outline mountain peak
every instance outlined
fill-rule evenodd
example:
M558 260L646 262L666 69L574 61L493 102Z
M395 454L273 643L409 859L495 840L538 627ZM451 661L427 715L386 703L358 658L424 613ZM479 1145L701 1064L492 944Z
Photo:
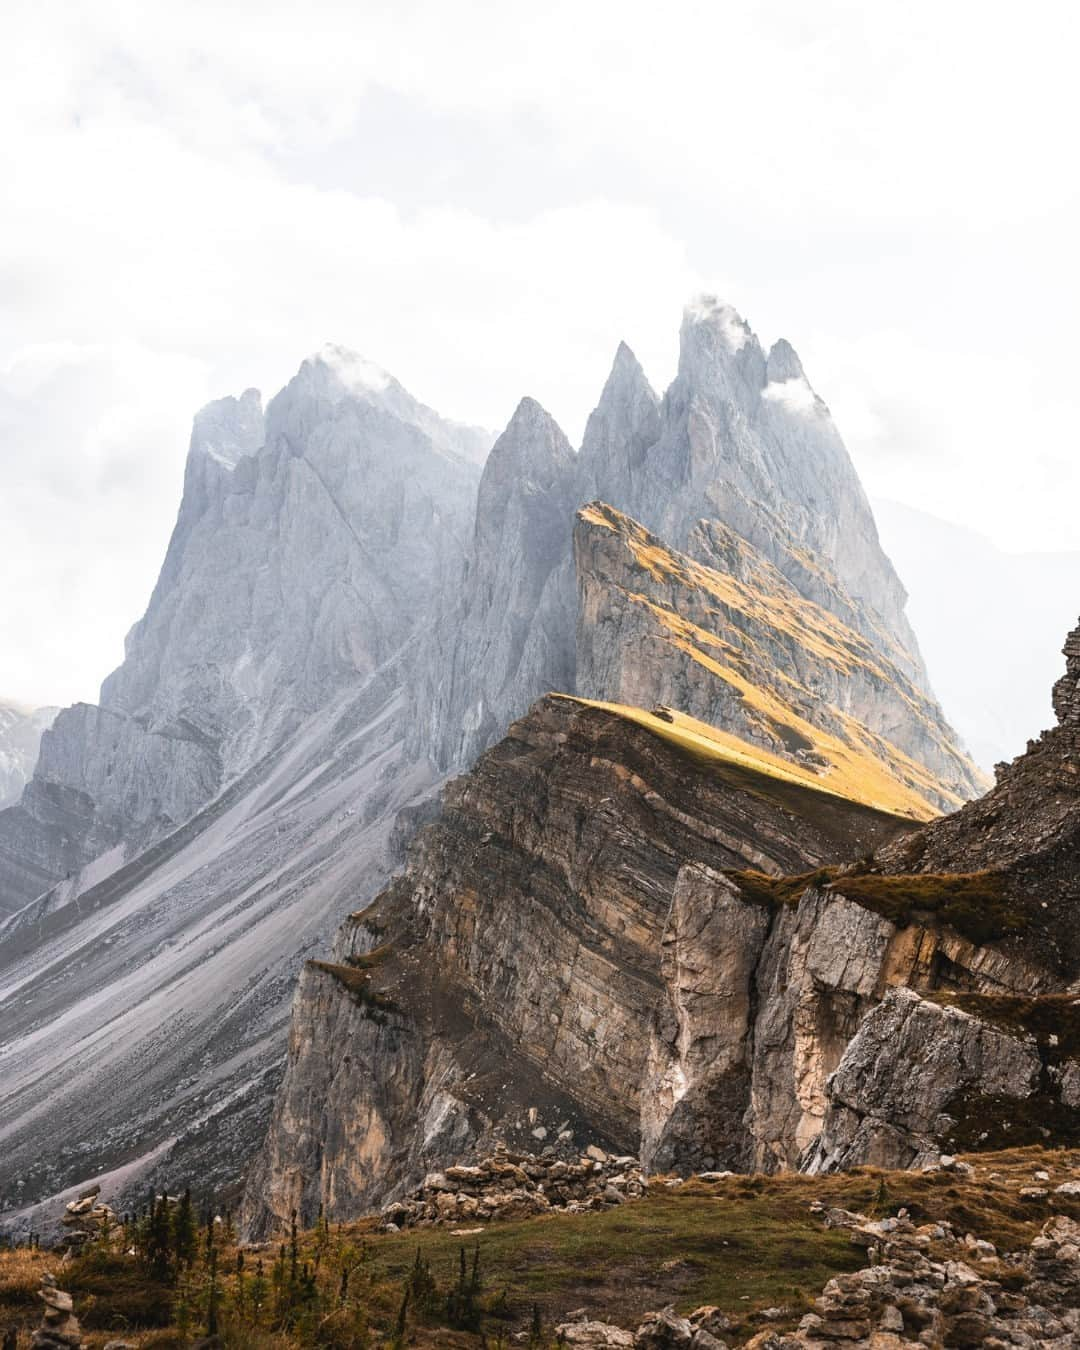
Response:
M646 390L654 403L658 400L636 355L624 340L619 342L600 400L601 406L609 397L609 391L629 386L635 389Z
M636 355L625 340L620 340L618 345L613 363L612 372L622 369L640 370L642 369Z
M189 453L189 457L206 457L230 474L241 459L256 452L264 442L264 422L261 394L256 388L249 388L238 398L231 395L209 402L194 417Z
M805 377L805 373L799 357L789 342L782 338L775 342L768 353L767 362L767 374L770 382L781 381Z
M507 430L516 425L530 425L547 422L554 425L554 419L538 401L529 395L525 395L520 399L508 424Z
M493 445L481 481L481 495L496 482L512 488L519 486L522 479L532 480L537 477L546 484L566 472L574 457L574 453L565 435L551 414L534 398L525 395L519 402L505 430Z
M599 496L612 500L620 508L630 507L635 477L640 472L650 447L657 441L661 430L658 398L635 355L625 342L621 341L599 400L587 423L579 458L581 496L585 498Z
M706 330L715 337L719 347L733 356L749 344L757 345L757 340L749 325L734 307L713 294L701 293L691 298L684 309L682 330L684 342L688 333L698 330Z

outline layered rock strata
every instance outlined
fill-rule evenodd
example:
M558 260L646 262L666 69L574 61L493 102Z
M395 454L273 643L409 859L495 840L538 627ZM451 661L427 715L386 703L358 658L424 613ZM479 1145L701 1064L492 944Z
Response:
M574 541L578 593L576 676L579 695L643 707L667 705L813 772L825 788L922 818L955 808L979 789L983 781L955 741L936 704L866 639L818 604L804 598L772 564L729 528L716 522L701 522L691 538L693 554L711 560L708 566L670 548L636 522L598 501L577 512Z
M717 747L689 752L663 718L631 717L555 697L544 700L445 794L443 812L417 839L405 875L343 928L331 961L308 966L295 1004L289 1063L268 1141L248 1185L251 1228L261 1231L293 1210L349 1215L398 1196L427 1172L466 1160L498 1137L527 1148L531 1120L569 1122L579 1146L590 1139L656 1167L793 1167L818 1133L826 1108L826 1082L863 1017L891 984L933 984L948 967L979 989L1027 989L1050 983L1045 971L933 926L897 924L830 889L828 874L779 901L740 881L747 868L774 874L861 855L909 827L901 819L817 790Z

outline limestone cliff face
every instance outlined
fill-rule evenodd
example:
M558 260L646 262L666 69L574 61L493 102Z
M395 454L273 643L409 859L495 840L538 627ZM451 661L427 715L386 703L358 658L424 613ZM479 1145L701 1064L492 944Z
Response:
M721 752L695 759L654 730L572 700L548 698L447 790L442 814L419 835L405 875L342 931L332 961L308 966L297 996L287 1072L267 1144L248 1186L249 1223L261 1230L297 1206L312 1213L321 1198L339 1216L379 1203L423 1175L498 1136L526 1141L534 1128L569 1128L624 1151L727 1157L712 1136L694 1149L666 1127L698 1077L716 1072L716 1044L728 1035L733 1074L751 1032L757 995L744 992L707 1045L690 1030L668 1037L667 998L693 968L721 988L704 991L702 1008L727 1006L728 990L754 977L754 948L774 926L773 916L729 887L731 909L742 917L717 933L731 957L722 976L716 947L698 933L712 903L691 893L700 876L724 885L722 868L790 870L858 854L905 827L899 819L754 769ZM651 1084L660 1076L668 1097L658 1097ZM741 1015L742 1042L732 1028Z
M374 675L423 624L437 579L461 565L478 473L472 462L478 434L438 420L385 373L336 347L305 361L297 375L263 412L257 390L209 405L195 418L178 521L147 612L127 637L125 663L103 683L100 708L78 707L60 714L21 803L0 816L0 886L9 911L60 882L62 904L175 827L269 753L338 694Z
M692 541L694 555L712 559L711 567L669 548L635 522L599 502L578 512L574 541L579 594L576 672L580 695L646 707L665 704L818 774L823 787L921 817L954 808L979 788L982 779L956 742L937 705L865 638L822 607L804 597L746 541L719 522L701 522Z
M932 1162L951 1142L960 1116L969 1115L974 1104L991 1098L1004 1103L1019 1122L1033 1107L1045 1111L1048 1104L1040 1099L1044 1064L1036 1038L1003 1028L983 1017L921 997L913 989L897 988L866 1017L846 1049L827 1086L828 1105L823 1127L803 1165L808 1172L829 1171L866 1163L885 1167L912 1166ZM1052 1117L1048 1111L1042 1118L1050 1125ZM981 1123L992 1129L989 1117Z
M672 913L663 938L668 977L651 1039L649 1084L659 1084L654 1100L647 1097L642 1110L642 1157L654 1167L711 1167L707 1159L739 1171L798 1167L815 1145L831 1102L832 1076L871 1012L891 988L932 989L957 985L984 993L1034 991L1053 988L1053 975L1019 955L977 945L931 922L897 924L845 896L843 875L827 885L812 885L763 911L734 878L687 867L680 874ZM869 1161L852 1147L847 1163Z
M898 990L861 1022L827 1085L824 1124L805 1165L822 1170L865 1161L907 1167L942 1147L1001 1145L1053 1138L1071 1142L1080 1130L1075 995L1080 958L1078 857L1080 850L1080 628L1065 642L1066 672L1053 688L1057 722L1010 765L999 765L997 785L982 798L879 849L861 877L838 878L833 886L881 905L903 894L905 919L941 930L948 923L982 931L982 977L972 980L972 963L953 951L936 954L925 979L904 982L933 994L928 1000ZM1031 968L1027 984L985 966L989 960Z
M1080 883L1077 870L1080 842L1080 627L1065 642L1066 672L1054 687L1053 698L1057 724L1030 743L1026 752L1007 765L999 765L994 789L952 815L932 822L901 843L881 850L874 865L882 873L953 874L988 870L996 877L1006 918L1031 950L1057 967L1063 980L1075 980L1080 973Z
M655 1170L831 1168L869 1162L902 1167L953 1147L1005 1140L1048 1119L1065 1138L1080 1137L1080 1032L1071 988L1080 946L1068 925L1053 927L1077 898L1075 874L1059 865L1072 840L1075 678L1072 666L1056 697L1062 722L1007 772L985 802L923 827L809 785L775 755L702 733L684 716L557 697L543 700L446 793L441 815L420 834L405 874L342 930L333 960L310 965L297 996L289 1064L266 1144L248 1187L247 1219L252 1231L268 1231L295 1207L310 1215L321 1201L342 1217L392 1199L428 1169L463 1160L498 1138L525 1144L536 1126L633 1152ZM900 867L959 848L958 859L983 870L942 875Z

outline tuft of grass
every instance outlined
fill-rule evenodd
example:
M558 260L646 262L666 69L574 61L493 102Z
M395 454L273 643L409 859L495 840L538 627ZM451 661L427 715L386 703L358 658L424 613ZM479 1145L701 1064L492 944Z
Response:
M834 880L840 870L836 867L824 867L811 872L786 876L774 876L753 870L726 870L725 875L734 882L751 902L770 908L795 904L808 887L825 887Z
M346 988L357 1004L368 1010L372 1016L378 1018L399 1010L393 1000L373 989L370 984L370 965L361 967L353 964L340 964L311 958L306 964L331 976Z
M906 927L917 922L935 921L949 927L978 944L994 941L1027 930L1031 916L1009 898L1004 874L992 870L970 873L887 875L856 871L835 881L831 889L847 898L883 916L898 927Z
M347 964L358 970L369 970L376 969L387 961L393 953L393 944L385 943L367 953L355 954L347 956Z
M172 1291L147 1275L144 1267L121 1251L92 1249L73 1263L58 1281L65 1287L79 1290L78 1317L88 1329L120 1331L130 1328L167 1328L173 1320Z
M56 1273L58 1261L52 1253L26 1248L0 1250L0 1308L14 1309L27 1308L38 1309L41 1305L37 1296L42 1274L47 1271Z

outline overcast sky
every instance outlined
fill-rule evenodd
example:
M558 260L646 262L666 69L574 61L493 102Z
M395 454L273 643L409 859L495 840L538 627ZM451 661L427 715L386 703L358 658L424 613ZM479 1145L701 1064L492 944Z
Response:
M22 3L8 1L0 71L0 692L31 702L91 700L149 595L176 510L192 411L208 399L256 384L268 397L327 339L358 348L444 414L500 428L525 392L544 402L576 443L620 339L629 341L660 388L672 377L681 305L702 285L720 290L768 341L787 336L834 413L868 489L980 529L1006 548L1076 547L1078 380L1077 11L1073 4L790 2L667 4L456 0L328 3Z

